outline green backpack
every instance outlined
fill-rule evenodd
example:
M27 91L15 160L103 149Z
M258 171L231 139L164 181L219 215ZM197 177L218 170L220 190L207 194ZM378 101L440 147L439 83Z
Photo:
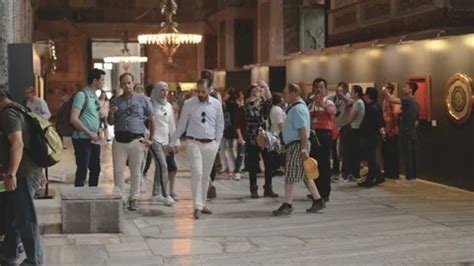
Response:
M30 136L31 134L30 145L25 150L31 160L41 167L49 167L56 164L60 161L63 148L61 138L55 129L50 123L34 113L29 111L22 107L15 105L10 105L5 108L8 109L10 108L18 111L23 114L30 127Z

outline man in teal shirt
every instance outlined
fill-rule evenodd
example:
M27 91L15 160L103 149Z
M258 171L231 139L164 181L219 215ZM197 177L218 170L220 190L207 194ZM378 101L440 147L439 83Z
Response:
M88 75L88 85L79 92L75 94L72 107L70 120L75 129L72 136L72 140L75 152L76 162L75 187L83 187L87 176L87 172L89 169L89 187L98 185L100 170L100 157L101 147L96 142L100 140L99 132L100 118L99 113L100 107L98 98L94 92L103 88L105 81L105 72L98 69L91 69ZM88 105L84 106L85 102Z

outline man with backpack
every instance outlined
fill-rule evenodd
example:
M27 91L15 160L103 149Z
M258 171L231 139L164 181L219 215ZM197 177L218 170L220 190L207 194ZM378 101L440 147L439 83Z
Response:
M33 201L34 194L40 183L42 172L40 166L32 160L30 153L26 152L32 144L33 137L30 125L26 116L26 112L20 112L24 107L8 99L8 94L4 86L0 86L0 131L4 137L0 142L0 152L2 155L0 165L4 166L0 171L0 179L4 179L6 191L2 200L6 199L6 210L2 215L1 219L3 219L5 228L5 236L3 244L0 248L0 264L3 265L15 264L19 258L18 249L18 244L22 241L26 254L26 258L22 264L35 265L39 265L43 264L43 253L41 245L37 216Z
M102 70L96 69L92 69L88 74L87 80L88 84L85 88L76 93L73 99L71 112L70 121L74 128L72 135L72 139L76 160L75 187L83 187L87 176L87 172L89 169L89 187L97 186L99 181L100 167L100 157L101 147L96 142L101 139L99 134L100 118L99 112L100 108L99 100L94 92L103 88L105 81L104 77L106 73Z

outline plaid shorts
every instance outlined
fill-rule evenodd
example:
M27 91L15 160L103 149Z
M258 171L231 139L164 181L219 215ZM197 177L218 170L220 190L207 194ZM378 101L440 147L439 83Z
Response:
M288 144L285 148L286 154L286 168L285 183L290 184L299 183L305 176L305 172L301 155L301 146L299 141ZM309 145L309 140L308 143Z

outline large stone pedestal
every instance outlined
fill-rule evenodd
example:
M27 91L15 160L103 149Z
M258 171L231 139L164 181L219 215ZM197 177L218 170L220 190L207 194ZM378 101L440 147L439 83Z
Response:
M61 190L62 224L62 233L66 234L77 233L120 233L122 221L122 203L120 190L112 188L92 187L84 187L82 188L65 188Z

